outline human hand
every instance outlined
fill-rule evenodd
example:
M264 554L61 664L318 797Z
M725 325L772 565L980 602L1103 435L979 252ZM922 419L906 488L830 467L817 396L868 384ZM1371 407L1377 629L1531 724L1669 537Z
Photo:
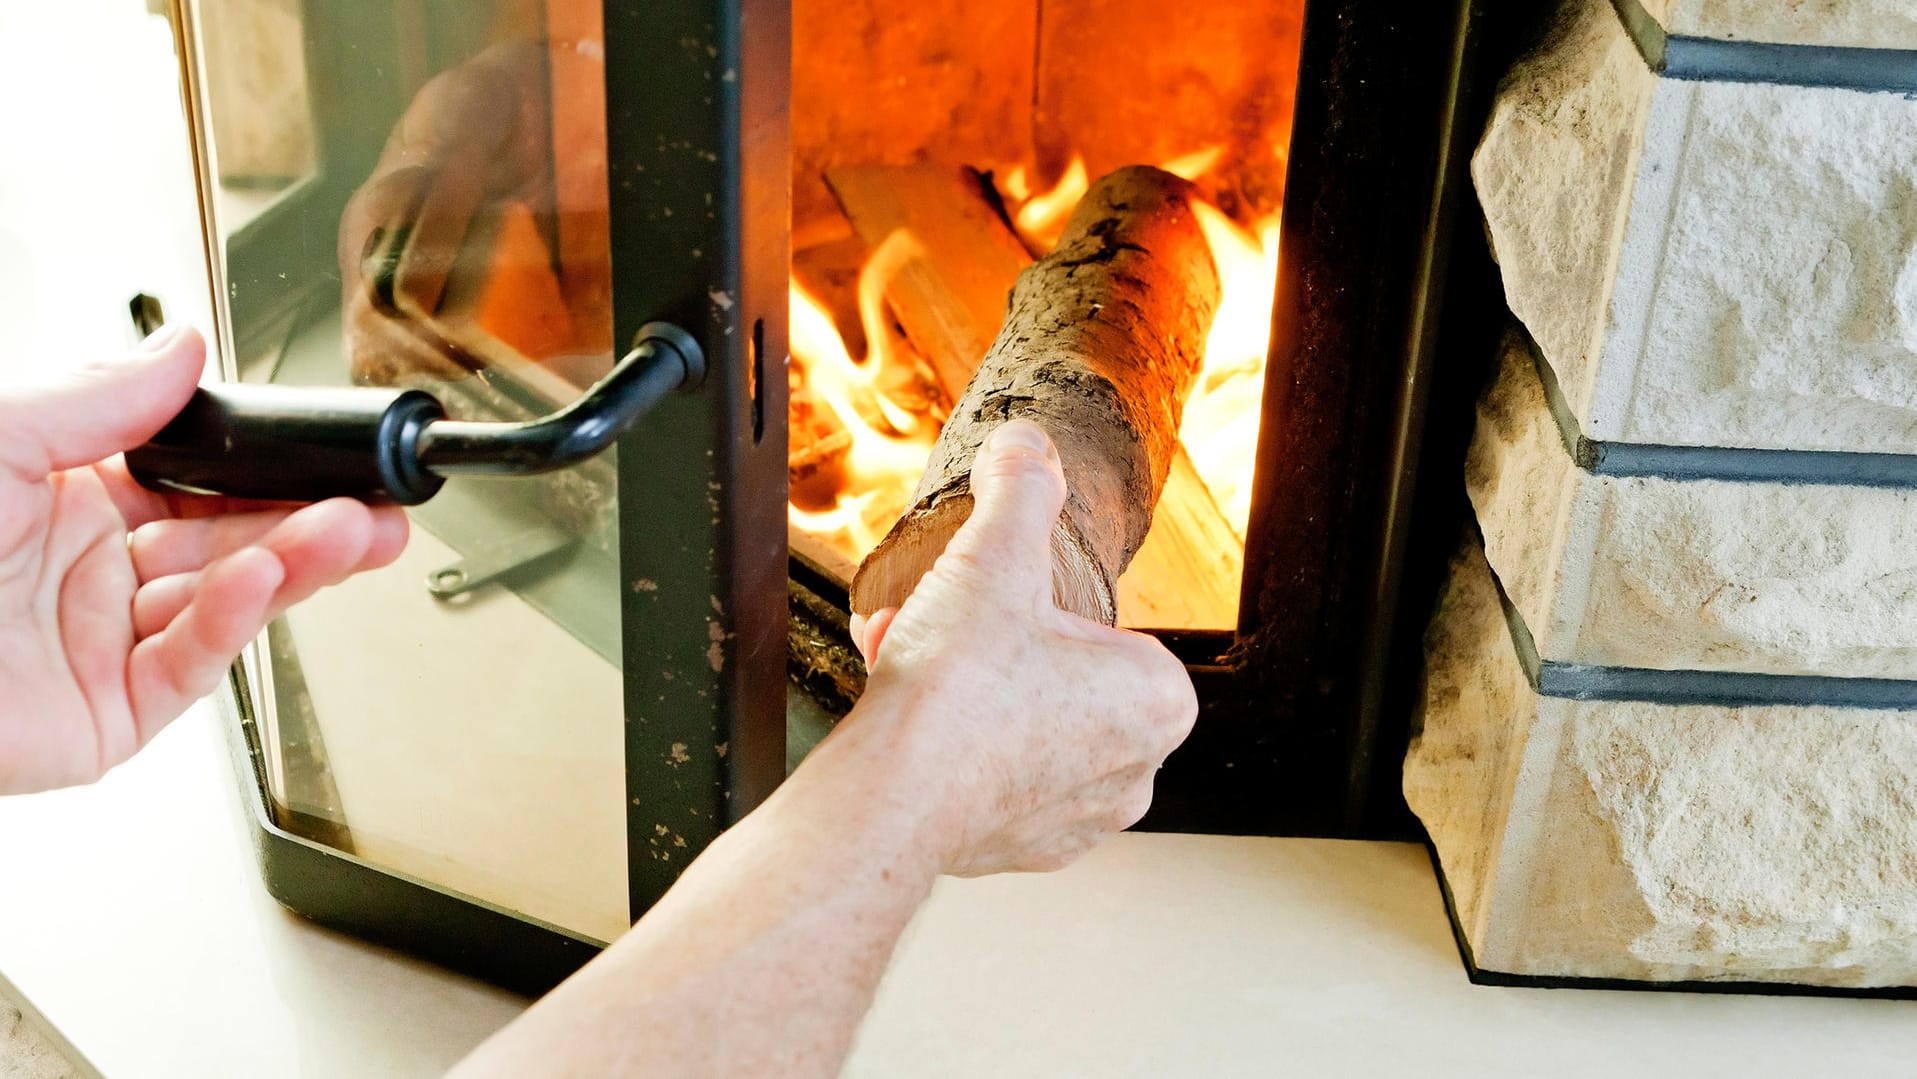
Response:
M511 42L491 47L469 62L438 74L424 85L397 122L371 175L343 210L338 240L347 359L356 382L392 385L413 374L449 381L469 375L452 343L437 339L430 326L474 218L487 203L517 196L550 208L550 178L540 166L549 151L543 99L536 91L542 55L529 43ZM384 258L384 279L375 279Z
M970 877L1008 870L1046 870L1068 864L1106 834L1135 824L1150 805L1155 771L1189 731L1196 715L1195 694L1182 664L1152 637L1110 628L1059 610L1052 603L1050 536L1067 492L1057 452L1039 427L1013 420L995 430L982 447L970 478L976 507L905 603L854 622L854 634L871 667L864 701L843 726L846 736L882 745L896 764L912 771L904 786L923 792L943 872ZM857 734L866 718L897 729Z
M0 795L90 781L127 758L194 701L215 689L235 655L287 606L352 573L390 563L405 545L408 524L402 511L338 499L302 508L153 493L132 481L119 454L148 440L183 407L197 384L206 352L199 334L189 329L162 329L127 358L87 367L44 386L0 388Z
M429 80L402 114L369 178L343 209L337 248L347 360L356 382L387 385L456 381L499 358L501 345L537 362L568 364L558 353L592 352L583 386L604 372L596 352L610 352L610 272L603 249L588 259L565 241L591 217L603 237L607 212L602 189L593 199L565 186L560 177L605 159L603 123L590 132L559 121L551 80L596 85L603 79L603 56L595 49L511 35ZM504 293L489 304L480 298L475 281L490 280Z

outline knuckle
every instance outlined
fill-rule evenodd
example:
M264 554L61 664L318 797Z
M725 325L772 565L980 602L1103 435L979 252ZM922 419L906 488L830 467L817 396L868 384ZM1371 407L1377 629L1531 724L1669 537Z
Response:
M1111 831L1122 831L1128 829L1142 820L1150 808L1153 800L1153 782L1148 778L1124 794L1113 811Z
M1153 752L1160 759L1181 744L1193 728L1198 712L1198 702L1194 686L1184 665L1158 642L1149 638L1140 638L1134 662L1140 683L1137 687L1143 731Z
M976 466L974 470L990 478L1008 481L1020 486L1030 486L1050 489L1062 497L1065 486L1064 478L1056 466L1041 451L1021 446L1014 446L987 454Z
M1096 843L1097 835L1077 833L1065 837L1041 849L1033 851L1020 861L1018 869L1028 872L1054 872L1070 865L1090 849Z
M1198 714L1198 704L1194 690L1188 679L1181 681L1177 690L1167 700L1160 716L1158 731L1164 740L1164 752L1168 753L1182 744L1194 727Z

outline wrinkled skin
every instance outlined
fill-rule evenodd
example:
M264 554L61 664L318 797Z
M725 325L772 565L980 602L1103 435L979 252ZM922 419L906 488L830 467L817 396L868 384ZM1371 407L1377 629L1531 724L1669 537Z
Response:
M404 546L408 527L402 513L338 499L304 508L155 494L132 482L118 454L151 438L189 399L204 364L205 346L196 332L163 330L127 359L92 366L43 387L0 387L0 795L92 781L132 754L193 702L215 689L235 655L287 606L350 574L390 562Z
M1049 441L1032 425L1015 421L988 438L973 470L974 513L902 608L877 613L857 631L872 661L868 691L850 715L764 804L716 841L633 930L464 1062L461 1075L831 1076L838 1073L899 936L939 875L1057 868L1145 812L1155 771L1195 720L1195 697L1184 668L1155 641L1060 613L1051 604L1049 535L1064 500L1065 482Z
M1037 427L1017 421L999 428L971 474L978 507L901 609L885 609L854 628L862 649L872 660L867 700L906 702L943 765L927 782L937 791L952 846L941 868L948 874L974 876L1009 870L1045 870L1067 865L1103 835L1135 824L1149 806L1156 769L1188 733L1197 711L1193 689L1181 663L1153 638L1095 623L1055 608L1052 601L1050 535L1066 494L1056 450Z

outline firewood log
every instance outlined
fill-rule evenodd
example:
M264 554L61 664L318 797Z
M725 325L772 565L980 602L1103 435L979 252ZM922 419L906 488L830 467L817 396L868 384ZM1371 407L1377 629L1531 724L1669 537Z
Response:
M1072 217L1055 252L1020 273L1002 329L946 422L909 509L863 563L850 589L853 611L864 615L902 602L971 512L970 469L978 448L990 431L1011 418L1025 418L1046 430L1058 447L1068 486L1067 502L1053 533L1054 602L1061 608L1110 625L1116 620L1116 580L1143 542L1174 455L1183 405L1201 366L1205 340L1219 300L1219 277L1191 206L1193 185L1158 169L1136 166L1118 170L1093 185Z

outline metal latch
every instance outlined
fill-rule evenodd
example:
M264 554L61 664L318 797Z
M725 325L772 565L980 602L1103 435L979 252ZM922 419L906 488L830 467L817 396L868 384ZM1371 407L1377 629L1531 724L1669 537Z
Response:
M338 496L411 505L427 501L451 475L526 475L553 471L577 463L609 447L659 401L675 390L699 386L707 372L704 354L692 336L669 322L642 326L633 348L608 374L568 406L544 418L521 423L452 421L438 399L423 391L367 388L313 388L234 383L200 388L179 415L149 442L124 456L135 480L152 489L272 500L311 501Z

